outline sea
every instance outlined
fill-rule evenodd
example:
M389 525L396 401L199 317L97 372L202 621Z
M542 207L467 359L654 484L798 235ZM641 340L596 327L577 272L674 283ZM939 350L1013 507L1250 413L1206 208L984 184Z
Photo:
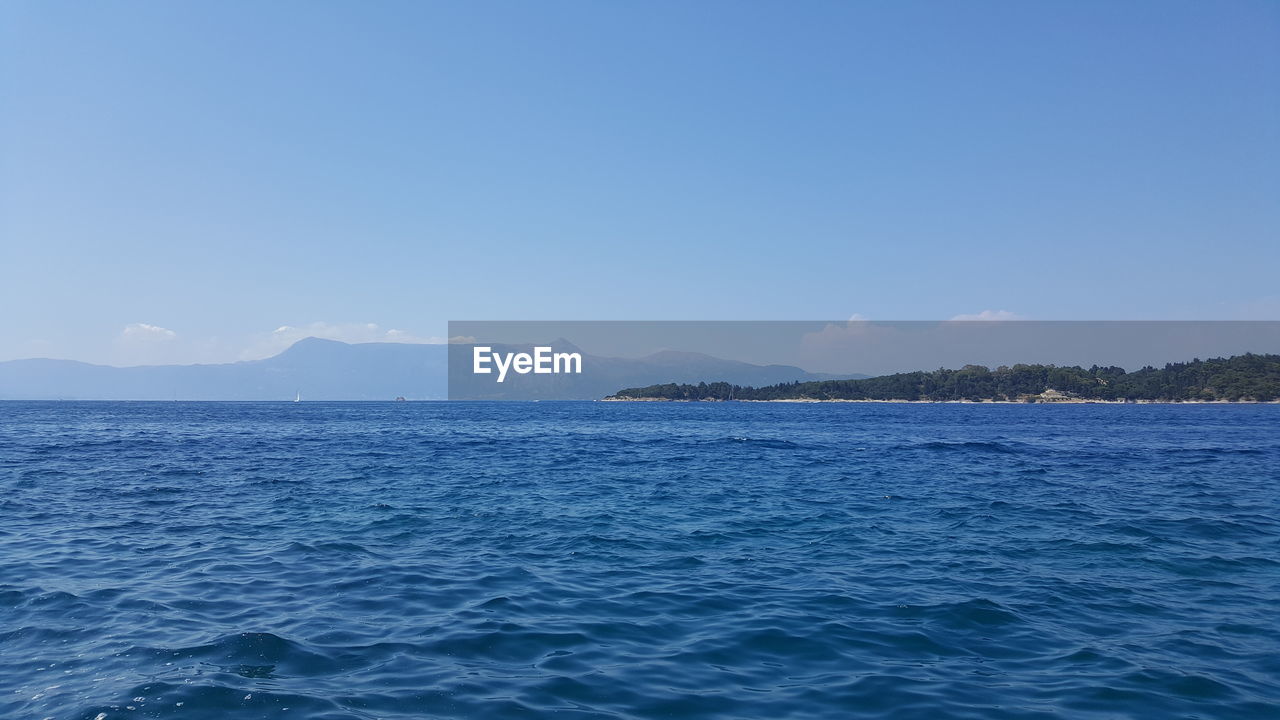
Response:
M39 719L705 718L1280 718L1280 405L1098 405L683 403L370 403L0 402L0 719Z

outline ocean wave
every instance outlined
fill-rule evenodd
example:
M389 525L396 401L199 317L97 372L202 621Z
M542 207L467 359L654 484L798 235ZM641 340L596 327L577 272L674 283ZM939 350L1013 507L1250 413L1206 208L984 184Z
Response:
M418 403L391 412L345 406L301 424L241 404L182 404L150 411L100 404L93 411L13 405L0 470L0 717L366 720L373 718L850 718L1198 717L1219 720L1278 714L1274 608L1279 604L1275 469L1280 463L1274 408L1226 407L1190 441L1176 407L1110 407L1096 416L1052 407L913 406L716 404L690 413L675 405L622 413L620 407ZM71 428L52 442L39 428Z

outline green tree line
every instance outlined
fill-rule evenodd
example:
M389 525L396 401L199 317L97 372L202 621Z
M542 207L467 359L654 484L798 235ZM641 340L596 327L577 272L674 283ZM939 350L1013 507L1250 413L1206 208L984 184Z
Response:
M987 400L1032 401L1047 390L1053 389L1069 397L1089 400L1206 401L1246 401L1269 402L1280 398L1280 355L1249 354L1237 356L1168 364L1162 368L1146 367L1130 373L1119 367L1091 367L1020 364L993 369L969 364L959 369L907 372L864 379L782 383L763 387L744 387L722 382L690 384L666 384L620 390L614 397L625 399L708 400L906 400L922 401Z

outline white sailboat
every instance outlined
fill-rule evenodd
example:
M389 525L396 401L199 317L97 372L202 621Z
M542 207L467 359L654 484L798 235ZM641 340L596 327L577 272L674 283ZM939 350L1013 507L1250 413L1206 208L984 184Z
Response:
M300 391L296 393L294 401L296 403L301 401Z

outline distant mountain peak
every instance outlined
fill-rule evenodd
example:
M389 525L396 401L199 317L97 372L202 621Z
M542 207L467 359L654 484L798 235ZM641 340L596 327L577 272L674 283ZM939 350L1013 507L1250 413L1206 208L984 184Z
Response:
M351 347L348 343L313 336L298 340L278 354L268 359L294 359L306 357L331 355Z
M714 363L720 365L734 365L746 367L751 366L750 363L734 360L725 359L703 353L667 349L655 352L642 358L643 361L661 365L688 365L694 363Z
M299 348L320 347L329 347L346 346L350 344L336 340L312 336L308 336L293 343L286 351Z
M565 338L561 337L557 337L550 345L556 352L583 352L580 348Z

